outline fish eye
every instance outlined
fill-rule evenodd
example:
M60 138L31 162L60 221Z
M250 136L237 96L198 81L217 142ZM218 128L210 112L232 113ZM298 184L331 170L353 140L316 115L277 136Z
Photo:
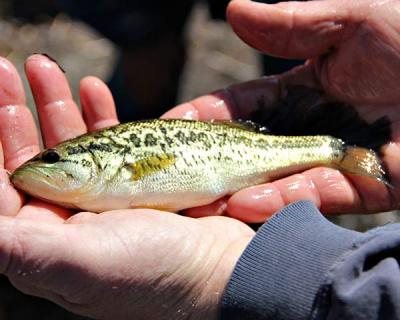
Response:
M56 163L60 160L60 156L56 150L54 149L48 149L50 150L46 150L42 155L42 160L47 163L52 164Z

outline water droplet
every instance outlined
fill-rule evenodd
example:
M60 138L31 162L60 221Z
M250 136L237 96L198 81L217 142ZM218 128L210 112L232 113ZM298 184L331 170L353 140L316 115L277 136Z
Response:
M225 107L225 101L221 99L217 101L214 103L214 108L220 108Z
M187 111L183 116L183 120L184 119L190 120L197 119L197 114L198 114L197 110L191 110Z

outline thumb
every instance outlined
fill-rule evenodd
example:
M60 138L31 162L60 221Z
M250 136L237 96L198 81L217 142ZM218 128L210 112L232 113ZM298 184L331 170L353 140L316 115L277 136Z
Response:
M4 156L2 144L0 139L0 215L9 216L7 215L13 216L17 214L20 209L22 205L24 200L24 196L15 189L12 185L9 180L9 171L6 170L4 166Z
M303 59L315 57L327 53L330 49L339 45L344 32L355 26L358 19L362 17L362 13L357 10L348 10L355 4L349 4L345 1L330 0L324 1L294 2L283 2L271 5L245 0L233 0L227 8L227 18L232 27L239 37L250 45L261 51L272 55L286 58Z

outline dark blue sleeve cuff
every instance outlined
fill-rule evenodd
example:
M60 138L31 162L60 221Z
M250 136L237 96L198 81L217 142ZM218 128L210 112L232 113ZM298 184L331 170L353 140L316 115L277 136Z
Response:
M313 204L307 201L302 201L288 206L274 216L261 227L239 260L235 268L225 291L221 306L220 319L276 319L307 319L311 314L313 302L328 270L332 267L337 259L345 252L353 248L363 234L339 227L325 219Z

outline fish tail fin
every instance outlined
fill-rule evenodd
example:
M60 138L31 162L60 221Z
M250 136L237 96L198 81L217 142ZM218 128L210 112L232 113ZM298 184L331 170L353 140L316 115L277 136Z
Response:
M375 179L383 183L388 186L391 186L388 180L380 159L376 152L370 149L363 148L350 146L346 146L344 150L344 155L343 155L335 161L335 164L338 169L351 174L370 177Z

